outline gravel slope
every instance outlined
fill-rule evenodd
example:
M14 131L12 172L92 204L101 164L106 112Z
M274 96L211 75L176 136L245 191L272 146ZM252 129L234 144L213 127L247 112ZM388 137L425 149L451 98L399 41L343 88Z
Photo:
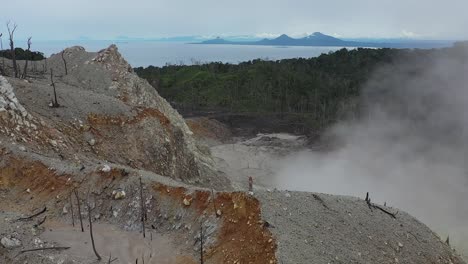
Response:
M381 207L393 213L398 212L395 219L389 215L375 208L371 210L363 199L350 197L302 192L272 191L259 191L254 194L261 201L263 218L273 226L271 230L278 240L278 248L277 255L279 263L302 263L306 264L321 263L464 263L439 237L426 226L408 214L393 208Z

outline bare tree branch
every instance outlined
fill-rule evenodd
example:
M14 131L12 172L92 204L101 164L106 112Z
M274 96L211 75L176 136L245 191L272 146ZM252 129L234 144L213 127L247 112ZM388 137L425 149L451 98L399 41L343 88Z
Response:
M34 224L34 228L35 226L36 228L43 224L46 220L47 216L46 215L43 219L43 220L40 221L36 224Z
M38 216L46 212L47 211L47 207L44 207L44 209L37 213L27 217L21 218L19 218L15 221L19 221L28 220Z
M9 35L9 40L10 50L12 58L12 61L14 73L14 77L18 78L18 70L16 62L15 50L14 43L14 34L17 28L17 25L13 23L13 25L9 20L7 23L7 28Z
M38 248L22 250L18 253L22 254L21 253L36 251L49 250L65 250L71 248L69 247L45 247L43 248Z

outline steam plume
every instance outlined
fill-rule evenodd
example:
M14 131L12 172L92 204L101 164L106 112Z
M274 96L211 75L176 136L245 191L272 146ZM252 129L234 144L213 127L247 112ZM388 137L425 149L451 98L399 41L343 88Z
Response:
M451 244L464 253L468 254L468 76L468 49L460 46L450 49L435 51L416 51L408 53L392 63L379 68L365 86L360 100L362 108L358 118L340 122L327 133L341 145L330 152L304 152L289 157L275 177L276 183L280 188L357 196L363 197L368 190L371 194L373 201L403 209L431 227L443 237L450 235Z

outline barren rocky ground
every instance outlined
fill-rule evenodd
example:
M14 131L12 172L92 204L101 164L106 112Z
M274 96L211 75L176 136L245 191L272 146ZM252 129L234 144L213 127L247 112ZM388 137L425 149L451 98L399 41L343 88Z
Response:
M463 263L458 255L425 225L400 210L367 203L359 198L275 190L268 182L268 175L282 156L291 150L303 148L302 139L281 134L263 135L238 143L221 123L203 119L185 120L145 81L139 78L113 45L97 53L89 53L79 47L68 48L63 53L67 64L67 73L60 53L36 65L25 80L0 76L0 240L0 263L133 263L137 260L146 263L200 263L200 249L202 245L204 263ZM51 68L60 107L50 107L53 93L50 77ZM103 258L99 261L92 248L89 234L92 224L97 253ZM247 192L247 176L254 176L254 193ZM79 218L83 218L83 233Z

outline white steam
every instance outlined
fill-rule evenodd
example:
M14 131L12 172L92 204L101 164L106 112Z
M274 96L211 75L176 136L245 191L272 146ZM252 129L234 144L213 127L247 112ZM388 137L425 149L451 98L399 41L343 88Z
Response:
M310 191L357 196L364 198L366 192L370 192L371 199L375 202L392 206L405 210L428 225L444 237L449 235L453 245L464 254L468 253L468 81L468 51L464 48L458 47L450 50L425 52L406 56L397 62L381 67L373 76L364 89L362 100L363 110L358 120L349 120L336 125L329 133L341 145L334 150L327 152L304 152L289 157L284 166L275 176L276 185L284 189Z

